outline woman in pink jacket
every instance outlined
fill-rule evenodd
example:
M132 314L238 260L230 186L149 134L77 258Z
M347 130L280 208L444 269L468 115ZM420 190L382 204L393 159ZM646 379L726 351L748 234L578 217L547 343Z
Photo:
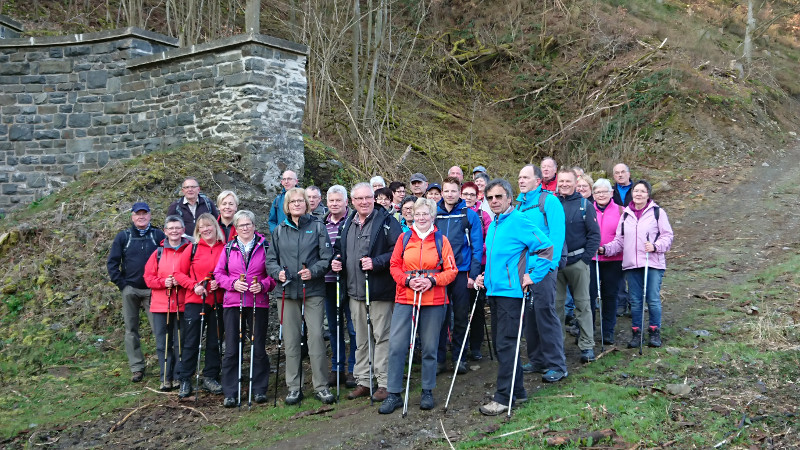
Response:
M666 268L665 255L672 245L673 233L666 214L650 197L652 188L646 180L640 180L632 186L632 201L624 210L613 241L600 247L599 251L601 255L612 256L621 252L623 256L622 265L629 290L632 318L632 338L627 347L635 348L640 346L643 320L643 297L647 300L649 311L649 347L661 347L661 310L660 289L664 272ZM648 266L647 285L647 292L643 292L645 266Z
M599 271L602 305L602 338L604 344L614 344L616 320L617 299L620 285L623 281L622 260L622 253L614 256L595 256L596 263L591 265L590 294L593 312L597 301L597 270L599 265ZM611 183L608 179L600 178L593 185L591 191L601 236L601 245L606 245L614 240L620 219L623 213L623 207L615 203L612 198L613 194Z

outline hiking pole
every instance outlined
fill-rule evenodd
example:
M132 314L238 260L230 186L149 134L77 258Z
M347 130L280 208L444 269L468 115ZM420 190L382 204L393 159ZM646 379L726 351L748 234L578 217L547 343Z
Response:
M206 299L207 293L205 290L211 277L206 276L202 282L201 282L204 289L203 295L201 295L202 301L202 308L200 314L201 321L200 324L200 335L197 360L196 377L195 402L199 401L198 400L199 394L200 365L201 361L202 349L202 343L204 331L204 320L206 303Z
M274 389L275 393L274 402L273 406L276 407L277 405L278 379L280 362L282 343L283 315L284 310L285 306L285 289L286 285L290 282L288 275L287 267L285 266L283 267L286 278L282 285L282 296L280 312L279 323L279 341L277 362L276 366L275 385Z
M647 283L649 264L649 252L645 250L645 262L644 275L643 288L641 310L640 340L639 354L641 357L643 350L644 322L644 308L646 300L647 294ZM646 241L645 243L649 242L649 233L646 233Z
M527 287L525 290L521 308L519 325L513 364L514 364L512 373L511 388L509 392L509 403L508 407L507 418L510 419L513 402L514 394L515 380L517 371L517 367L519 364L519 354L523 323L525 307L528 302L532 301L532 291Z
M407 416L411 374L416 333L418 325L420 313L422 296L423 293L415 290L413 300L411 313L412 315L412 320L409 357L407 379L403 409L402 417L404 418ZM419 307L418 304L418 298L419 300Z
M249 386L248 397L248 409L252 409L252 398L253 376L254 354L255 325L256 321L256 293L253 296L253 311L251 321L251 342L250 353L251 351L250 360ZM258 277L256 276L253 280L253 284L258 284Z
M341 315L340 304L340 272L336 272L336 340L337 350L336 355L337 375L336 384L337 382L336 391L336 402L338 403L340 399L340 372L342 368L342 364L340 363L341 347L340 342L342 321L340 315ZM337 255L335 259L339 259L340 255Z
M596 256L596 273L597 295L597 303L599 308L600 322L601 344L601 353L604 352L604 344L605 336L603 330L603 313L601 291L600 284L599 261L599 256Z
M171 287L167 288L168 305L168 309L166 319L165 339L164 354L164 359L163 382L166 383L168 375L167 368L168 363L169 343L168 337L169 335L169 319L171 312Z
M238 374L238 396L237 407L241 410L241 392L242 382L243 346L243 307L245 296L245 292L240 292L239 325L239 334L238 353L239 357ZM246 278L246 274L241 274L239 280L240 281L245 282Z
M178 293L178 289L176 286L175 290L176 294L176 320L177 332L178 348L179 362L182 362L182 353L181 334L179 306L177 297ZM174 277L170 276L173 278L173 284L174 282Z
M489 322L490 321L486 320L486 316L485 307L483 308L484 320L484 331L486 336L489 353L490 360L493 360L493 352L494 354L492 347L491 335L489 331L489 325L488 327Z
M214 310L216 322L218 346L219 354L221 358L223 355L223 338L222 333L223 327L220 325L223 319L222 316L222 306L218 304L218 295L217 297L218 290L214 290ZM213 274L212 277L213 280Z
M302 293L301 316L300 345L299 366L300 388L300 393L299 400L298 404L302 404L303 376L303 366L302 362L303 358L303 340L305 333L305 327L304 316L306 297L306 288L305 279L304 281L301 276L302 286ZM305 262L302 266L305 271L306 267Z
M448 408L449 401L451 396L458 370L463 354L467 340L472 321L475 311L477 305L478 295L480 295L480 289L476 289L477 294L476 295L474 303L468 319L467 326L462 343L457 362L451 382L448 394L444 408L444 412L446 413Z
M369 305L370 305L369 284L369 272L363 269L365 276L365 306L367 322L368 357L369 365L370 402L370 406L374 405L373 394L373 376L374 372L372 346L372 326ZM367 257L365 254L362 258Z

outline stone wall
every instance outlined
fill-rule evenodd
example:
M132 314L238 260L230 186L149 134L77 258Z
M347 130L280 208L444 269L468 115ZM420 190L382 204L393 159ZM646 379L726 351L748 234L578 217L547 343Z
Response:
M35 200L71 181L79 171L94 169L150 151L201 139L219 140L235 148L251 161L251 181L271 191L279 187L278 178L282 169L289 168L303 172L303 143L301 129L306 93L306 48L298 44L261 35L242 35L187 48L175 48L177 40L142 30L130 28L116 31L63 37L0 40L0 208L6 209Z

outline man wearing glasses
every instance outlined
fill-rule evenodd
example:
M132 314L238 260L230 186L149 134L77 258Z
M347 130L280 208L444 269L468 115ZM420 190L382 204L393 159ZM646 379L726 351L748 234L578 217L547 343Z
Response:
M187 177L182 184L182 191L184 195L169 206L167 215L177 215L183 220L185 227L185 236L193 236L195 225L195 219L202 214L207 212L211 214L215 217L219 217L219 212L212 200L200 192L200 187L198 181L192 177Z
M285 192L297 186L298 182L298 178L296 172L289 170L285 170L282 175L280 182L282 186L282 191L271 204L268 222L270 233L272 233L278 225L284 221L286 217L283 209Z

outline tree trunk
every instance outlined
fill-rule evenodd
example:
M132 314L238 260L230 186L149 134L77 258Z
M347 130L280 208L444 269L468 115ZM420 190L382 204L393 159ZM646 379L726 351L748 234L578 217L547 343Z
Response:
M752 64L752 39L753 33L756 27L756 22L753 9L754 9L754 0L748 0L748 4L746 28L743 47L743 56L748 67Z
M351 60L353 92L351 104L351 113L354 118L359 117L359 109L361 88L361 84L359 70L360 68L359 57L361 41L361 24L360 20L361 16L360 9L359 0L353 0L353 7L352 44L352 56Z
M247 0L246 6L245 19L245 31L248 33L260 33L260 13L261 5L260 0Z

